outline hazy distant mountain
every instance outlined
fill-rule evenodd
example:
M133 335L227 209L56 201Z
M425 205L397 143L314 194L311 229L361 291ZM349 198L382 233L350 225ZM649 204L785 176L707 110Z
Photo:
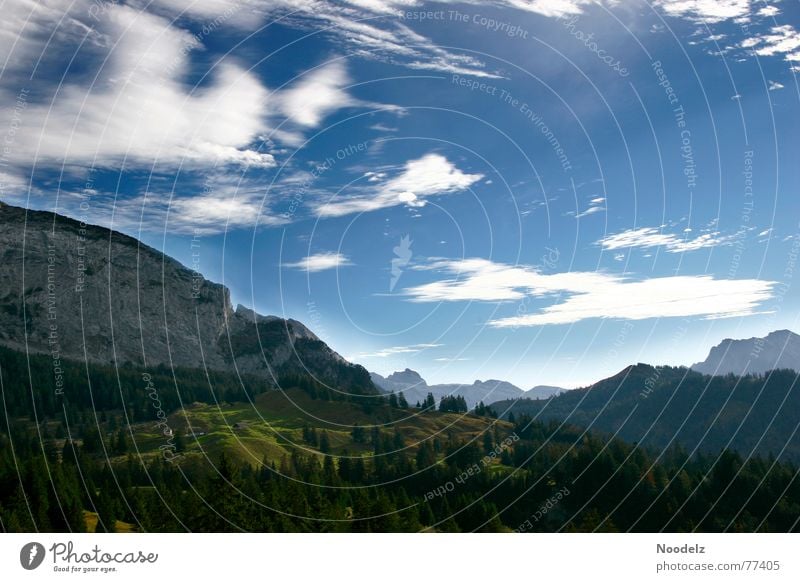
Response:
M518 397L523 394L523 390L508 382L497 380L476 381L471 384L461 384L455 383L447 384L429 385L416 371L408 369L396 372L385 378L378 374L371 372L371 378L376 385L387 392L403 392L408 402L413 405L418 401L422 402L429 392L433 394L437 402L444 396L463 396L469 407L473 407L482 401L486 404L500 400Z
M54 357L104 364L131 364L151 367L160 365L232 371L271 380L278 376L311 374L325 382L344 385L355 391L375 392L367 371L344 360L301 323L295 320L259 315L241 306L233 309L228 288L208 280L173 259L127 235L48 212L32 211L0 203L0 345L20 351L50 354Z
M535 400L546 399L567 391L566 389L558 387L545 385L538 385L524 392L521 396L521 398L526 398Z
M800 371L800 336L788 330L773 331L764 338L753 338L737 340L725 339L718 345L712 348L706 360L693 365L692 369L698 372L709 375L724 375L728 374L741 375L747 373L757 374L767 372L771 370L783 368Z

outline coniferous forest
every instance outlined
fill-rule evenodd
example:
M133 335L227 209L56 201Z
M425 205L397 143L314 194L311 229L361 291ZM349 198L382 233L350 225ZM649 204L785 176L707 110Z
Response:
M513 412L502 419L482 403L470 412L458 397L442 401L438 407L417 407L391 395L354 395L332 390L302 376L282 378L279 388L253 382L244 390L238 380L222 373L205 378L196 372L104 367L64 363L69 381L84 388L69 399L44 398L51 390L30 390L24 354L2 350L4 417L0 446L0 522L4 531L93 531L446 532L559 532L623 531L797 532L800 513L800 486L795 465L772 456L751 457L730 451L691 453L679 445L656 450L551 419L545 421ZM273 427L271 436L253 437L261 422L241 416L265 398L273 409L282 398L337 414L353 426L337 431L310 417L279 427L276 420L262 420ZM46 357L31 358L33 381L47 383ZM147 386L160 384L158 408ZM264 452L252 443L262 439L275 444Z

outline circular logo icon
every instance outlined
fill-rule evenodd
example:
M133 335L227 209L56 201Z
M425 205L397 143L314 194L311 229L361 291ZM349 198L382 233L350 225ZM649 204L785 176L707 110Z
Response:
M33 570L40 566L45 557L45 549L43 545L37 542L31 542L24 545L20 552L20 562L23 568L27 570Z

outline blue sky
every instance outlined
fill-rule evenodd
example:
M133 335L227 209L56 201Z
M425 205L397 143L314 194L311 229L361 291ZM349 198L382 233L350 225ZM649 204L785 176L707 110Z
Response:
M692 364L723 337L749 337L780 328L798 329L795 263L800 246L799 149L800 8L793 2L682 0L639 1L517 0L478 3L354 0L348 2L225 0L198 2L34 2L6 1L0 40L3 153L0 159L0 197L7 202L50 209L131 233L231 288L235 302L303 321L347 358L383 374L410 366L432 382L502 378L526 388L538 384L583 385L635 362Z

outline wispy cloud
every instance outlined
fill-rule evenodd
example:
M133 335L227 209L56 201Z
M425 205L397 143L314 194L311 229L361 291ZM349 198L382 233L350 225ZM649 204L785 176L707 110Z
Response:
M120 230L135 235L140 231L161 233L166 232L197 235L215 235L234 229L278 226L288 223L285 217L272 211L266 203L263 184L259 181L219 171L202 180L183 176L180 186L172 189L160 188L161 182L154 178L149 191L126 197L117 196L112 192L93 191L66 192L58 200L58 212L78 218L87 219L92 223ZM52 199L45 202L37 200L34 205L42 209L55 210ZM81 207L85 200L90 200L88 217Z
M574 323L585 319L608 318L635 320L664 317L698 317L709 319L754 315L759 305L771 297L774 282L748 279L742 280L721 280L708 276L678 276L633 280L602 272L575 272L544 274L527 265L508 265L477 258L461 260L437 260L429 268L450 275L445 279L406 289L405 293L413 302L470 301L500 302L521 300L527 297L545 298L559 296L558 302L534 312L490 321L489 325L500 328Z
M642 248L665 247L668 252L675 253L681 253L733 243L736 237L732 235L723 236L718 232L709 232L693 237L680 237L674 234L663 232L655 227L644 227L636 229L632 229L604 237L596 242L605 250L616 250L630 248Z
M282 12L286 17L285 21L303 29L314 23L348 49L349 54L369 59L404 65L413 69L443 73L455 73L488 78L499 78L498 74L488 68L484 62L474 56L438 46L429 38L416 32L403 21L402 11L420 5L416 2L368 0L351 1L347 4L309 0L270 0L262 3L271 13ZM390 16L379 19L375 16Z
M306 272L318 272L353 265L350 259L346 256L337 252L324 252L307 256L297 262L285 263L281 266L288 268L302 270Z
M755 54L759 56L768 56L783 55L785 60L796 63L800 61L800 33L793 25L787 24L785 25L775 26L770 28L768 33L752 36L741 43L741 47L750 49Z
M413 354L421 352L425 350L441 347L443 344L429 343L421 343L404 346L398 346L386 348L377 351L358 354L352 356L352 359L367 358L385 358L396 355L409 354Z
M542 274L532 267L523 265L512 266L480 258L469 258L461 260L437 259L426 265L419 266L416 270L422 270L447 273L453 277L405 289L404 294L414 302L435 302L478 301L493 302L516 301L522 300L526 295L545 295L566 289L570 289L580 292L589 292L592 287L609 283L608 276L598 273L567 273L548 275Z
M323 217L335 217L355 213L368 212L405 204L414 207L424 206L426 197L463 191L482 178L483 174L468 174L459 169L442 155L432 153L406 163L402 171L397 175L377 186L374 193L362 194L348 198L319 204L316 208L316 213Z
M590 215L605 212L606 208L605 204L606 198L598 196L591 199L587 208L586 209L575 214L575 218L581 218Z

